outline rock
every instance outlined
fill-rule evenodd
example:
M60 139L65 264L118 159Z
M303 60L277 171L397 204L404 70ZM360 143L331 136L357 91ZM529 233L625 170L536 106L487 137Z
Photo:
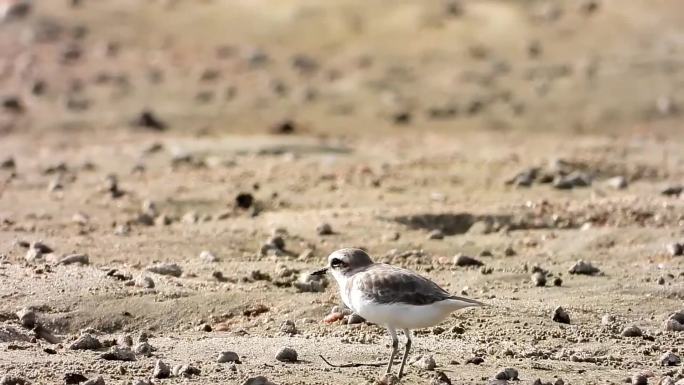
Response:
M475 356L468 359L467 359L465 363L468 364L479 365L484 362L484 359L482 357L478 356Z
M66 256L59 260L58 265L66 265L75 264L77 263L83 265L88 265L89 263L89 259L88 255L84 254L72 254Z
M668 331L677 331L679 332L684 331L684 311L679 311L671 314L665 322L664 328Z
M674 366L679 365L681 362L681 358L672 352L667 352L660 356L659 361L662 366Z
M616 320L616 319L613 315L607 314L606 314L602 317L601 321L601 324L605 326L608 326L613 324Z
M514 368L512 368L508 367L510 368L505 368L498 372L494 377L497 380L511 381L518 380L518 371Z
M10 375L4 375L0 380L0 385L30 385L31 383L27 380L21 377Z
M34 310L26 307L19 310L16 315L20 322L25 328L32 329L36 326L36 320L37 318Z
M200 375L201 371L197 368L194 367L190 365L176 365L172 370L173 375L178 377L182 377L189 378L193 376Z
M395 125L406 125L411 123L412 117L412 116L411 112L407 111L401 111L394 113L391 117L391 119Z
M265 246L267 246L274 249L281 250L285 250L285 243L284 239L280 236L276 235L271 237L265 242Z
M324 276L320 276L312 275L306 272L300 274L299 279L292 284L298 291L303 292L324 292L328 284L328 279Z
M571 274L590 275L594 275L600 272L600 269L596 268L590 263L582 260L578 260L569 270L570 275Z
M116 341L117 345L124 347L132 347L134 342L132 336L128 334L124 335L118 337Z
M625 189L628 187L628 183L627 179L623 176L617 176L612 178L611 178L606 181L606 185L614 189L619 190Z
M458 266L464 267L469 266L483 266L484 264L480 261L476 259L462 254L459 254L453 257L453 265Z
M84 382L88 380L85 376L80 373L72 372L68 372L64 374L63 378L65 385L73 385L78 384Z
M359 314L353 313L348 317L347 324L350 325L355 324L359 324L365 322L365 319L361 316Z
M145 379L136 379L130 384L135 385L155 385L151 380Z
M440 240L444 238L444 233L440 230L432 230L428 235L428 239L435 240Z
M16 169L16 163L13 157L7 157L1 160L0 161L0 169L8 169L12 170Z
M213 329L210 325L206 323L202 323L197 327L197 331L207 332L211 332Z
M153 373L153 377L156 378L160 379L169 378L171 374L170 366L163 362L162 360L158 359L155 364L154 370Z
M194 224L198 223L199 219L199 216L197 212L193 211L189 211L182 216L181 221L182 223L189 224Z
M284 362L290 362L288 363L296 362L298 358L297 352L293 349L291 348L285 347L280 349L277 353L275 357L277 361Z
M541 169L534 167L522 171L517 174L513 177L505 181L505 185L512 185L518 187L528 187L532 185L537 177Z
M160 262L155 264L154 264L147 267L146 270L153 273L161 275L167 275L176 277L180 277L182 274L182 270L180 266L175 263Z
M145 276L141 276L136 279L135 284L136 286L150 289L155 287L155 283L153 279L151 277Z
M291 320L285 320L280 326L280 332L284 334L290 335L294 335L298 333L295 323Z
M631 381L632 385L648 385L648 378L646 375L642 374L635 374L631 377Z
M108 352L102 353L99 357L104 360L125 361L134 361L136 360L134 352L128 348L115 346L112 346Z
M87 380L87 381L82 384L84 385L105 385L105 382L102 376L99 376L94 379Z
M675 242L668 244L666 247L668 254L672 256L679 256L684 255L684 244Z
M252 206L254 202L254 198L252 194L248 193L240 193L236 196L235 200L236 206L243 209L247 209L251 207Z
M543 287L545 286L547 281L546 276L543 272L536 272L532 275L531 279L535 286L539 287Z
M391 373L387 373L375 383L378 385L396 385L400 384L400 380L398 377Z
M558 287L562 286L563 281L562 278L558 277L555 277L553 281L554 286Z
M69 349L76 350L96 350L102 348L103 346L102 344L97 338L90 334L84 334L81 336L69 346Z
M643 334L640 328L634 325L633 325L625 327L620 334L624 337L639 337L643 335Z
M230 362L235 363L241 363L238 354L232 351L226 351L219 353L217 360L218 363L226 363Z
M148 342L140 342L135 346L133 350L134 350L135 354L144 356L148 357L151 356L154 349L153 348Z
M294 134L297 129L297 125L294 121L290 120L283 120L273 125L270 131L274 134L281 134L279 135L288 134Z
M570 317L568 313L561 307L559 306L554 309L552 317L552 320L559 323L570 324Z
M684 190L684 186L669 186L662 190L661 191L661 195L678 197Z
M660 285L664 285L666 282L665 278L662 276L660 276L657 281L658 284Z
M149 110L144 110L131 122L132 126L149 129L155 131L163 131L167 129L167 124L158 118L155 113Z
M202 262L209 263L214 263L219 261L219 260L214 254L209 251L205 251L200 252L199 258Z
M452 385L452 384L451 380L447 377L445 373L441 371L436 371L431 380L430 385Z
M316 230L317 234L323 236L328 235L332 235L333 233L332 226L328 223L320 223L316 228Z
M434 370L436 367L436 363L434 359L431 355L421 355L412 360L411 364L423 370L429 370L427 371Z
M275 384L269 381L266 377L262 376L257 376L255 377L251 377L246 379L241 385L275 385Z
M484 235L488 234L492 232L492 225L491 223L487 221L481 220L482 221L477 221L471 225L468 229L467 233L473 235Z

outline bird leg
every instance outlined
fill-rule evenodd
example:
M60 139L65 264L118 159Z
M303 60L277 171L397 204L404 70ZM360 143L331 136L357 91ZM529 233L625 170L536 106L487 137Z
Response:
M398 350L398 337L397 337L395 329L387 327L388 331L392 339L392 349L389 361L386 372L386 375L388 372L389 374L392 367L394 358Z
M408 355L412 344L411 332L407 329L403 329L403 331L406 336L407 340L405 346L405 350L401 364L398 377L400 379L402 378L403 372Z

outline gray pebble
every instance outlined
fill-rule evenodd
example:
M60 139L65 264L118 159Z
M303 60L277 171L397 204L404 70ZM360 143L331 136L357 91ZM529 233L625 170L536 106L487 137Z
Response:
M462 266L460 267L469 266L480 266L484 265L482 262L474 258L461 254L457 255L453 258L453 264L456 266Z
M88 255L84 254L72 254L66 256L59 260L58 265L66 265L75 264L77 263L83 265L88 265L89 263L89 259Z
M17 376L8 375L4 375L0 380L0 385L30 385L29 381Z
M596 268L590 263L582 260L578 260L569 270L570 275L571 274L590 275L594 275L600 272L600 269Z
M347 321L347 324L351 325L354 324L359 324L365 322L365 319L361 316L355 313L350 314Z
M69 349L76 350L96 350L102 348L102 344L97 338L90 334L85 334L81 336L69 346Z
M444 239L444 233L440 230L434 230L429 233L427 238L433 240L439 240Z
M632 376L631 381L632 385L648 385L648 378L646 375L640 374L636 374Z
M602 317L601 322L602 325L607 326L612 325L616 320L616 319L613 315L607 314Z
M25 327L31 329L36 325L36 321L37 317L33 309L29 308L21 308L16 314L21 324Z
M119 336L119 338L117 338L117 345L126 347L130 347L133 346L133 339L131 335L126 334L126 335Z
M431 355L422 355L414 359L411 364L423 370L429 370L427 371L434 370L436 367L436 363L434 359Z
M241 385L275 385L275 384L269 381L266 377L262 376L257 376L255 377L251 377L246 379Z
M680 364L681 362L681 358L672 352L667 352L662 355L661 355L659 360L661 365L664 366L676 366Z
M236 363L240 363L240 360L238 354L232 351L225 351L220 353L219 354L217 360L218 363L226 363L231 362Z
M628 183L627 179L623 176L617 176L612 178L611 178L606 181L606 185L614 189L620 190L625 189L628 187Z
M552 317L552 320L559 323L569 324L570 322L570 317L568 313L561 307L559 306L554 309Z
M664 328L668 331L684 331L684 310L670 314L668 318L665 322Z
M139 287L146 288L150 288L150 289L155 287L155 283L153 279L151 277L145 276L141 276L135 281L135 285Z
M324 276L315 276L305 272L300 275L298 280L293 283L293 285L298 291L303 292L323 292L328 284L328 279Z
M177 365L173 367L172 372L174 376L180 377L184 377L188 378L193 376L200 375L201 371L198 369L190 365Z
M126 361L134 361L136 360L134 352L128 348L119 347L117 346L112 346L109 351L101 354L100 358L105 360Z
M154 349L148 342L139 342L133 349L136 355L141 355L148 357L151 356Z
M634 325L633 325L625 327L620 334L624 337L639 337L643 335L643 334L640 328Z
M333 233L332 226L328 223L320 223L316 228L316 230L317 234L322 236L327 235L332 235Z
M675 242L668 244L666 247L668 254L672 256L680 256L684 254L684 244Z
M202 262L209 263L214 263L219 261L219 260L214 254L209 251L205 251L200 252L199 258Z
M160 262L147 267L146 270L150 272L162 275L167 275L176 277L180 277L182 274L182 270L180 266L175 263Z
M546 285L547 280L545 274L541 272L535 272L532 276L531 278L534 285L538 287L542 287Z
M298 333L298 331L294 322L295 321L289 320L285 320L280 326L280 332L287 335L294 335Z
M94 379L91 379L84 382L83 385L105 385L105 382L102 376L99 376Z
M297 353L294 349L286 347L284 347L279 350L275 357L277 361L284 362L296 362L298 357Z
M153 373L153 377L161 379L170 377L171 373L171 371L169 365L163 362L162 360L158 359L155 364L154 370Z

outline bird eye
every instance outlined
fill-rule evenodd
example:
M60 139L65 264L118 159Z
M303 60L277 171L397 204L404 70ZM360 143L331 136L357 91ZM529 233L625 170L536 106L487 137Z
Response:
M331 262L331 267L335 268L337 267L344 266L344 262L341 260L337 258L333 258Z

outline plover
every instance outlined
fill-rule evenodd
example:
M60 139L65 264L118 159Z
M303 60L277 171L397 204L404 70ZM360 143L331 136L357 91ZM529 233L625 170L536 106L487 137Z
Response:
M375 263L367 253L360 249L346 248L334 252L328 256L328 266L311 274L322 275L330 271L337 282L342 300L346 306L370 322L386 327L392 339L391 353L386 373L390 373L394 358L398 351L398 339L396 331L401 328L406 337L406 343L398 377L402 377L405 365L412 343L411 330L437 325L453 312L464 308L484 305L480 302L466 298L452 295L427 278L409 270L381 263Z

